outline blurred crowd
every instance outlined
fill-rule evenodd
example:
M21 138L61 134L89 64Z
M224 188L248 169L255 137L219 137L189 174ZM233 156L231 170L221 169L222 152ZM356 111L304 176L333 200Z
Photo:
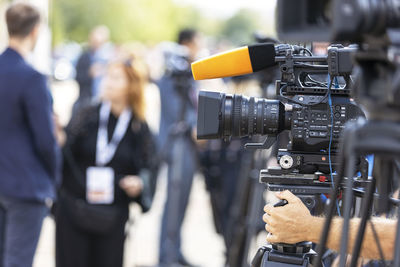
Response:
M95 27L90 34L86 45L71 44L55 48L53 80L75 79L79 87L79 96L72 108L69 123L64 126L54 112L47 78L33 69L25 60L35 45L39 31L40 16L36 9L26 4L14 4L7 10L6 17L9 36L9 46L0 56L0 147L0 267L31 266L44 217L50 214L56 221L56 267L117 267L123 265L125 229L129 216L129 205L136 202L144 213L151 209L160 167L167 165L167 196L162 217L158 266L194 266L183 254L181 246L181 229L189 199L194 174L199 171L203 173L210 196L216 229L224 237L228 266L241 266L241 262L247 260L248 238L245 233L247 206L258 179L248 179L260 165L253 162L254 152L243 151L242 147L246 140L234 139L227 143L222 141L202 142L196 140L196 121L198 85L191 76L190 64L210 51L218 51L218 45L207 47L205 37L194 29L184 29L180 31L175 42L164 42L156 46L148 46L137 43L118 45L111 43L109 29L103 25ZM261 81L256 77L224 80L223 90L252 91L247 94L265 96L271 81ZM261 221L253 230L257 232L263 228ZM261 219L262 208L256 216ZM258 200L262 206L262 195Z

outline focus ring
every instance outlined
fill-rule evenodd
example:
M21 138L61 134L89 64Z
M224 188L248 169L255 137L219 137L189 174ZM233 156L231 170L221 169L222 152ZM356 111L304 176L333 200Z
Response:
M229 136L232 135L232 111L233 99L232 95L226 95L226 97L224 103L224 117L223 121L224 125L223 135L225 136Z
M240 136L241 121L242 103L242 96L240 95L234 95L233 104L233 115L232 119L233 129L233 135L236 136Z
M255 119L254 118L255 113L254 110L255 105L255 101L254 97L252 97L249 99L249 103L248 120L248 133L249 135L253 135L254 131L253 128Z

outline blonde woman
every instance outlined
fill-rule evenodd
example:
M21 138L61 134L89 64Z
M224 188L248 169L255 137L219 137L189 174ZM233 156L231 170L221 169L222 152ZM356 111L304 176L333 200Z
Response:
M153 141L144 117L144 76L138 63L134 60L110 63L104 82L103 98L100 104L83 109L72 118L67 130L67 140L64 146L64 158L63 183L60 191L59 204L56 213L56 257L57 267L122 267L125 235L125 225L129 216L128 204L134 200L141 205L145 210L149 208L148 197L144 192L148 186L143 174L145 170L150 168L150 159L153 148Z

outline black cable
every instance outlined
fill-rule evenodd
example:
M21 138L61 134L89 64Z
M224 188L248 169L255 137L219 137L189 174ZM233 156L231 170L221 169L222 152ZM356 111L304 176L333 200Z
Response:
M308 49L304 47L300 48L300 51L305 51L306 52L311 56L313 56L312 52Z
M328 69L328 65L316 65L307 63L299 62L294 63L297 65L295 66L300 66L298 65L312 68L317 68L321 69L325 68Z
M311 80L308 78L310 77L306 77L306 78L310 80L308 81L305 81L301 84L305 84L307 88L308 87L313 87L318 86L323 87L327 87L328 85L317 81Z
M325 82L321 82L314 79L308 74L306 78L308 78L310 81L315 83L323 87L328 87L328 84ZM340 86L335 88L336 89L345 89L347 84L345 82L344 85L338 84Z
M326 87L329 85L325 82L318 81L314 79L309 75L311 74L308 74L307 77L309 80L315 83L320 84Z
M305 87L315 87L320 86L321 87L324 85L314 83L309 81L307 82L308 81L305 82L301 85L305 85Z
M304 103L290 98L284 95L283 94L283 90L289 85L285 84L280 89L280 96L285 99L289 101L290 102L296 103L305 106L314 106L323 103L327 98L329 94L329 93L328 89L327 91L321 100L317 102L309 104Z
M313 78L312 78L310 74L308 74L307 77L309 79L313 82L321 84L325 86L326 87L327 87L330 85L326 82L324 82L318 81Z

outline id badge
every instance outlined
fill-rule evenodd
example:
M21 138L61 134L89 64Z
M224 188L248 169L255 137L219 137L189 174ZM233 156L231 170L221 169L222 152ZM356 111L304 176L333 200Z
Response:
M88 167L86 174L86 198L88 203L93 204L112 204L114 200L114 170L109 167Z

